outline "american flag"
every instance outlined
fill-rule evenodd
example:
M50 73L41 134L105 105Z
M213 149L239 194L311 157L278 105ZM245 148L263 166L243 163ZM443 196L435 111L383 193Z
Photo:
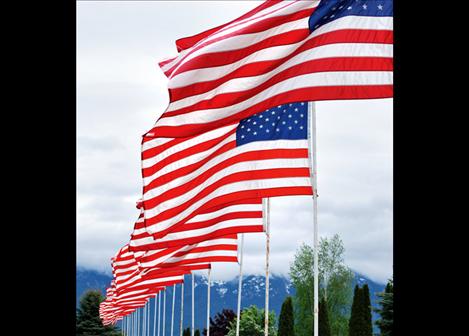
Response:
M310 176L308 149L308 107L306 102L281 105L267 109L235 123L195 136L184 138L155 138L145 137L143 142L142 169L144 184L142 201L144 212L144 229L156 240L160 239L198 220L196 216L207 217L207 212L216 207L220 209L240 200L256 199L260 208L260 199L266 197L293 195L312 195ZM257 224L260 228L261 218L257 217ZM247 206L240 206L237 211L242 211ZM235 225L240 225L239 218Z
M177 42L179 54L175 57L159 63L169 80L168 84L170 99L170 104L149 133L158 137L183 137L203 133L240 120L271 107L291 102L346 99L384 98L393 96L392 74L393 0L315 0L309 1L267 1L248 13L229 23L192 37L182 39Z
M142 208L138 219L134 225L134 229L129 244L129 251L145 251L194 244L202 241L232 234L254 232L263 232L262 217L262 203L260 199L244 199L208 209L201 212L170 233L159 239L154 239L145 228Z

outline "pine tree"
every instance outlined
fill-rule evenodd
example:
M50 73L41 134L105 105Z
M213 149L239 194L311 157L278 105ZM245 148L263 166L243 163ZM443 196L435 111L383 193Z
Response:
M320 300L319 305L319 314L318 329L319 335L324 336L331 336L331 330L329 322L328 314L328 310L326 301L324 298Z
M189 327L185 329L184 328L183 335L184 336L191 336L191 331Z
M294 327L293 308L292 299L289 295L285 300L282 305L280 314L279 319L278 336L294 336Z
M223 309L221 313L217 313L214 319L210 318L210 336L224 336L228 333L229 327L231 322L235 319L236 315L234 311L230 309ZM207 331L204 327L203 336L207 335Z
M379 293L378 295L380 298L379 304L381 307L374 310L380 314L380 318L374 323L379 327L381 336L393 336L393 281L394 280L390 279L387 284L384 293Z
M369 288L367 284L365 284L362 289L362 313L363 323L364 325L363 336L372 336L373 334L372 319L371 308L371 304Z
M200 336L200 332L199 329L196 329L194 333L194 336Z
M99 305L104 299L100 291L94 290L89 290L83 294L80 300L80 305L77 312L76 329L76 336L100 335L107 336L117 336L121 334L116 328L115 326L110 325L104 326L99 316Z
M362 290L357 284L354 290L353 303L352 301L351 315L349 321L349 336L363 336L364 324L362 309Z

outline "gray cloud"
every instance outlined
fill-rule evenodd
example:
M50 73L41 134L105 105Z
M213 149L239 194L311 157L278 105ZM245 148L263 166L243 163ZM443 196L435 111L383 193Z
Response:
M78 2L77 7L77 154L77 265L110 272L109 260L121 246L127 242L138 213L134 205L141 192L140 157L140 137L151 127L167 105L168 99L165 77L157 67L157 61L175 54L174 40L228 21L256 6L257 2L235 1L219 2ZM378 100L317 102L319 221L320 234L325 238L340 233L346 248L346 261L349 266L377 281L384 281L392 274L392 209L393 205L392 182L392 99ZM313 244L311 197L300 196L271 199L271 269L274 274L286 274L297 248L303 242ZM265 234L246 234L244 268L246 273L263 274L265 262ZM238 274L238 266L231 264L214 264L213 275L215 279L229 279Z

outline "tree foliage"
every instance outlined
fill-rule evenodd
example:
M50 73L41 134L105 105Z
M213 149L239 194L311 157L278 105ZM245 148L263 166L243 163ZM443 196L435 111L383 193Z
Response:
M372 318L371 309L371 304L369 287L365 283L362 289L362 307L364 323L364 330L363 335L366 336L372 336L373 334Z
M374 323L379 327L381 336L393 336L393 279L390 279L387 284L383 293L379 293L378 296L380 299L378 303L380 307L375 309L376 312L380 314L380 318Z
M319 312L318 331L320 336L331 336L331 330L329 322L328 314L327 303L324 297L320 300L319 305Z
M240 326L240 336L264 336L265 313L264 309L260 309L253 305L248 308L244 309L241 313ZM268 329L269 336L276 336L277 334L275 326L276 324L276 319L275 314L272 310L269 314L269 322ZM231 323L227 336L236 336L236 317Z
M362 332L364 329L364 321L362 317L363 316L362 307L362 289L356 284L354 291L353 301L351 309L351 314L349 322L349 336L362 336Z
M285 300L282 305L280 314L279 319L278 336L294 336L294 327L293 306L292 299L289 295Z
M191 330L188 326L188 328L184 329L183 334L183 336L191 336Z
M80 304L77 311L76 328L76 336L116 336L120 335L120 333L115 326L110 325L104 326L99 316L99 305L104 299L100 291L96 290L90 290L85 292L80 299Z
M210 318L210 336L223 336L227 335L231 322L235 319L236 315L234 311L230 309L223 309L222 312L217 313L214 319ZM204 336L207 335L206 327L203 332Z
M327 303L328 316L332 334L338 336L346 336L348 332L348 320L350 312L350 306L352 299L352 290L353 272L344 264L344 255L345 251L342 241L338 235L334 235L331 239L322 238L319 243L318 259L319 279L319 299L324 297ZM294 261L290 266L290 276L296 291L294 299L295 333L296 336L308 336L312 334L313 320L314 295L313 268L313 248L303 243L296 253Z
M194 336L200 336L200 332L199 329L196 329L194 332Z

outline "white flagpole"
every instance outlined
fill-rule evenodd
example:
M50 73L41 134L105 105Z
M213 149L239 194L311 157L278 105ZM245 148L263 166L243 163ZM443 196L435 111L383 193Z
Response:
M313 266L314 274L314 331L313 336L318 336L318 318L319 314L318 303L319 299L318 282L318 250L319 246L318 241L318 227L317 204L317 163L316 150L317 146L316 141L316 110L314 102L308 102L308 115L309 123L308 127L309 139L309 154L311 162L311 179L313 190L313 220L314 244L313 242L314 256Z
M147 321L146 336L150 336L150 323L151 307L151 297L148 301L148 306L147 317Z
M241 302L242 282L243 272L242 274L243 258L244 237L244 234L241 234L240 259L240 265L239 263L240 269L239 274L238 295L237 310L236 331L236 336L239 336L240 318Z
M194 328L194 305L194 286L195 288L194 284L195 280L194 277L194 273L192 273L192 315L191 332L191 336L194 336L195 331Z
M158 294L156 294L154 298L154 312L153 329L153 336L156 336L156 318L157 302Z
M263 210L265 223L266 239L266 265L265 294L265 322L264 326L265 330L264 332L265 336L268 336L269 316L269 269L270 247L270 222L269 213L270 211L269 206L269 202L270 204L269 198L263 198Z
M160 316L161 308L161 291L160 294L158 297L158 331L157 335L160 336L161 322Z
M164 289L163 300L163 328L162 335L165 336L165 324L166 320L165 316L166 304L166 288Z
M147 304L145 304L143 311L143 322L142 335L146 335L147 321Z
M184 304L184 282L182 282L181 285L181 307L180 324L180 336L184 335L183 334L183 322Z
M175 298L176 288L176 284L174 284L173 287L173 291L172 306L172 310L171 327L171 336L173 336L174 324L174 316Z
M140 335L140 309L141 311L140 307L137 314L137 335Z
M211 264L210 267L208 270L208 279L207 298L207 331L206 336L209 336L210 334L210 300L211 282Z

